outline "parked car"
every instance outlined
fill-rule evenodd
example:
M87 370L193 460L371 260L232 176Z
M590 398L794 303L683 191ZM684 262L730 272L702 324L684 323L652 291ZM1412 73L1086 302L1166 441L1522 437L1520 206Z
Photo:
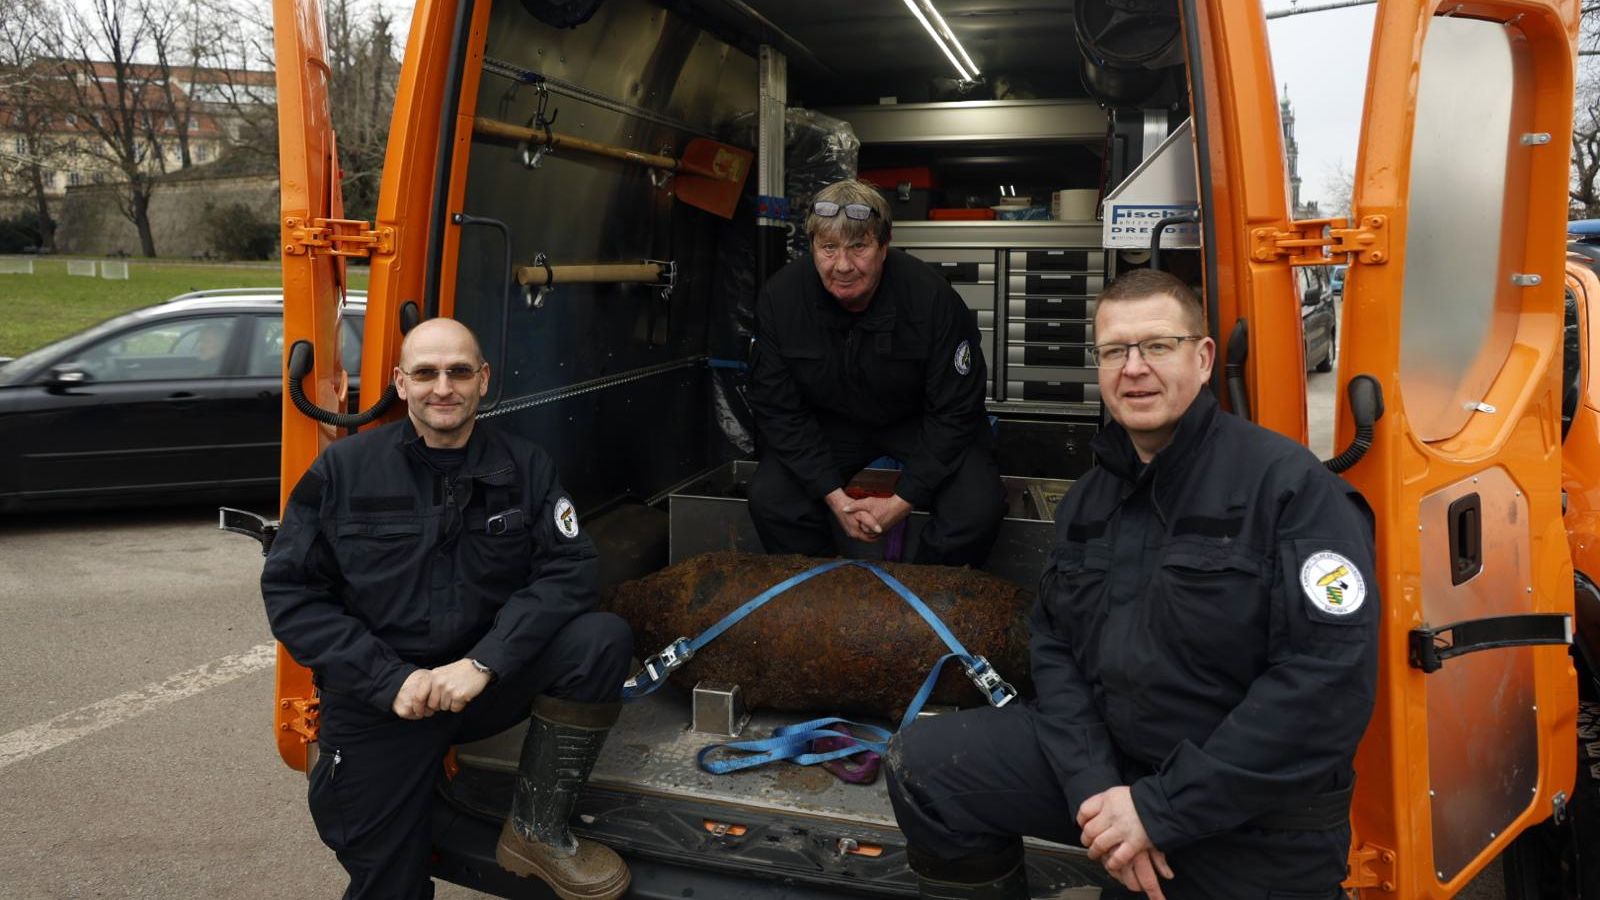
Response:
M120 316L0 365L0 511L29 508L226 499L272 493L277 489L282 408L283 326L281 292L271 288L200 291ZM341 327L342 364L351 372L350 403L356 405L365 299L360 293L347 303Z
M1592 262L1600 262L1600 219L1569 221L1567 248L1569 252L1580 254Z
M1335 298L1342 298L1347 265L1341 264L1333 267L1330 278L1331 290Z
M1329 266L1304 266L1295 269L1300 282L1302 323L1306 366L1320 372L1328 372L1332 370L1337 347L1336 335L1337 319Z

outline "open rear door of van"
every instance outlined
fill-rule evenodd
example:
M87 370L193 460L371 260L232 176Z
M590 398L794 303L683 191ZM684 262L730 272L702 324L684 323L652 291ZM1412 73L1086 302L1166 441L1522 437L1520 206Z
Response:
M288 401L290 349L302 341L316 347L313 370L299 381L307 399L323 409L342 412L347 381L338 356L339 311L343 295L344 259L327 252L328 220L340 218L337 165L329 102L329 66L326 60L323 18L319 0L275 0L274 26L280 153L280 240L284 287L284 321L285 400L282 419L281 496L283 503L321 449L336 436L334 430L305 416ZM314 735L315 709L310 675L278 645L276 674L275 733L280 756L293 768L306 768L306 746ZM381 381L370 386L369 397L379 395Z
M1435 0L1378 0L1355 189L1342 322L1336 447L1348 446L1353 434L1345 388L1354 377L1371 376L1381 385L1384 408L1370 453L1346 473L1376 512L1383 621L1378 708L1358 755L1351 884L1372 895L1423 898L1452 896L1521 831L1550 817L1573 787L1576 687L1568 652L1573 600L1572 570L1562 516L1560 449L1564 237L1578 19L1577 3L1542 0L1440 3Z

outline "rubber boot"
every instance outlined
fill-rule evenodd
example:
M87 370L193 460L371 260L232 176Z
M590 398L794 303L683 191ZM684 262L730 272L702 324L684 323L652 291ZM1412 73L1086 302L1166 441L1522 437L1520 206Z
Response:
M619 715L620 703L579 703L541 695L536 700L522 751L511 813L504 826L496 848L496 860L501 867L521 877L537 876L564 900L613 900L624 893L632 880L625 862L609 847L573 837L568 826L578 793L590 775L606 736Z
M918 880L919 897L925 900L1029 900L1030 896L1021 848L1020 844L996 853L953 861L943 860L908 846L907 861Z

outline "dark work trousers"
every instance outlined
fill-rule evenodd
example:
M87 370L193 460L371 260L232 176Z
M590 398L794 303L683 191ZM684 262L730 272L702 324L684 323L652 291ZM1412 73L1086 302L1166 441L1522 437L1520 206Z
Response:
M449 746L491 736L529 718L534 699L542 693L577 702L615 702L630 671L632 635L623 619L608 613L591 612L577 617L557 633L542 654L522 669L499 676L460 713L443 712L418 720L406 720L350 696L324 691L321 700L320 755L309 777L308 801L318 832L351 876L344 898L432 898L433 886L427 872L431 847L431 813L435 783Z
M1034 707L1012 705L1001 709L981 708L920 719L894 738L886 757L889 793L900 827L910 845L938 859L952 862L1001 853L1027 835L1081 847L1081 830L1053 768L1041 750ZM1252 829L1248 827L1206 838L1167 855L1176 879L1162 882L1167 900L1335 900L1344 896L1340 887L1350 836L1349 829L1321 832ZM1116 886L1106 888L1103 898L1143 897Z
M995 542L1006 507L1005 494L992 448L975 444L966 450L950 476L937 488L929 521L923 527L911 562L926 564L981 567ZM794 553L818 557L837 556L832 512L821 498L811 497L808 488L772 454L764 454L752 479L748 509L766 553ZM886 455L902 459L910 458L921 424L916 420L875 430L835 422L823 425L841 481L845 482L876 458Z

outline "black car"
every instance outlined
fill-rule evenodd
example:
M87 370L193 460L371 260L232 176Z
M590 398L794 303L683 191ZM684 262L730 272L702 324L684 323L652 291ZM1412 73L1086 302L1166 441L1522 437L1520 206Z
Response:
M1302 324L1306 366L1320 372L1328 372L1332 370L1337 348L1336 332L1337 320L1329 268L1325 266L1305 266L1295 268L1300 283Z
M0 365L0 510L142 502L198 501L268 494L277 489L282 408L283 325L281 293L276 289L236 289L192 293L123 315ZM341 326L343 366L354 374L359 371L365 295L355 295L346 306ZM352 409L358 384L352 374L350 390Z

